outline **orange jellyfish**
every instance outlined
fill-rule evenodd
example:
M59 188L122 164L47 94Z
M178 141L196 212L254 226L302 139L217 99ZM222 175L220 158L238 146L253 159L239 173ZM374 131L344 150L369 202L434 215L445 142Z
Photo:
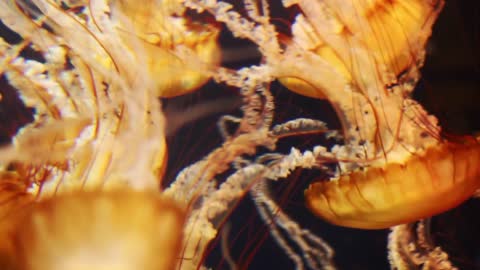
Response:
M210 74L195 68L189 71L184 60L187 55L193 61L198 58L198 65L215 65L219 56L216 40L218 31L214 26L191 21L183 15L185 8L176 1L164 1L160 7L154 0L139 8L130 1L4 1L0 3L0 18L4 24L23 38L20 43L10 44L1 39L1 55L4 62L1 73L18 92L26 106L35 108L34 121L25 126L15 135L11 144L2 148L2 174L0 178L0 196L5 199L0 206L1 218L1 266L20 269L173 269L182 243L186 213L184 206L162 194L160 187L166 162L165 122L158 97L172 96L195 90L210 78ZM25 48L35 50L41 59L29 59L19 54Z
M291 37L286 43L278 42L278 34L271 21L268 1L244 0L245 13L235 12L235 6L223 1L188 0L146 1L142 6L131 0L33 1L5 1L0 4L0 19L26 39L18 45L0 44L5 64L4 74L15 88L20 90L25 103L36 108L35 121L16 134L14 144L4 149L3 161L10 162L13 175L6 168L5 186L0 185L0 196L17 196L19 205L7 203L0 210L7 212L18 206L26 210L0 227L7 240L1 250L11 267L32 268L26 258L47 268L87 261L98 267L104 267L90 250L85 250L82 236L100 248L101 257L115 263L148 269L200 269L209 243L218 233L218 225L231 213L233 203L249 191L275 240L297 267L333 268L333 251L324 241L288 218L269 195L265 180L286 177L294 168L319 166L326 159L338 162L338 174L327 182L314 183L306 192L308 203L313 212L334 224L362 228L383 228L429 216L455 206L470 196L478 186L478 141L449 142L441 138L437 120L410 98L424 60L426 42L444 1L376 1L294 0L281 2L286 7L296 6L300 11L291 27ZM165 123L157 97L175 96L195 90L211 78L237 89L243 98L242 117L225 117L238 124L238 129L230 135L224 127L225 142L199 161L184 169L164 192L159 189L166 164ZM319 122L301 119L272 127L275 101L267 86L275 79L305 96L330 100L342 123L345 142L330 149L320 147L302 153L294 148L289 155L272 154L257 156L258 147L273 152L279 139L302 128L323 127ZM236 70L219 67L220 48L217 42L221 23L234 35L256 42L263 58L259 64ZM27 46L42 52L46 62L26 61L18 54ZM217 22L198 21L187 16L186 10L211 13ZM153 252L167 249L164 264L152 258ZM70 252L63 262L52 257L59 249ZM78 212L78 226L74 230L70 220L72 209ZM135 245L143 247L139 252L129 249ZM44 239L50 239L58 245L48 245ZM64 239L48 229L65 234ZM124 263L120 260L128 257L133 260ZM96 244L106 238L107 245ZM283 236L275 237L281 228ZM92 223L100 230L92 230Z
M305 193L307 204L314 213L332 223L344 226L360 228L385 228L434 215L454 207L469 198L480 185L478 163L480 146L475 139L458 142L450 142L440 137L440 129L435 118L424 111L420 105L409 97L420 75L419 70L423 63L426 43L436 18L443 7L443 1L351 1L347 2L331 1L314 2L310 1L295 1L303 13L297 17L292 33L293 37L285 52L298 61L288 69L278 68L279 80L293 90L305 95L328 99L336 110L342 122L346 145L333 149L340 161L340 173L330 181L314 183Z
M1 236L2 243L0 249L1 253L0 264L3 269L141 269L164 270L173 269L182 243L182 228L185 221L185 213L175 202L156 193L147 193L124 190L111 192L79 192L61 195L44 200L17 207L14 211L19 211L2 217ZM2 196L15 196L10 192L2 190ZM2 210L7 206L2 202Z

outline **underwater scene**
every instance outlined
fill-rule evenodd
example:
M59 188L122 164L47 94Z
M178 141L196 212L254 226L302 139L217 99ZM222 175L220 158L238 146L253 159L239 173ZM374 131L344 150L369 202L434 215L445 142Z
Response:
M391 269L480 269L480 105L480 2L453 0L31 0L1 0L0 11L0 269L17 270L143 269L162 270L211 269L344 269L348 270Z

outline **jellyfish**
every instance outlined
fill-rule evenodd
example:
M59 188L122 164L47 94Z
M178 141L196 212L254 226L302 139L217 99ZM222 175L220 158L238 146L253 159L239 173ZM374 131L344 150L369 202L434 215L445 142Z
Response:
M316 214L334 224L355 228L374 229L385 228L422 219L445 211L458 205L473 195L478 188L478 142L476 138L467 136L453 140L444 138L437 120L410 96L420 76L419 70L425 59L425 47L433 25L443 6L443 1L316 1L301 1L282 1L285 7L295 7L300 10L291 28L291 36L285 43L279 40L268 19L268 2L244 1L248 16L243 16L231 5L218 1L186 1L190 7L212 12L219 21L224 22L237 36L248 39L257 44L263 57L260 67L266 69L269 75L278 80L292 90L307 96L329 100L341 121L344 143L325 151L318 149L318 162L337 162L338 170L329 180L312 184L305 194L308 207ZM299 133L307 132L300 127Z
M327 51L322 58L323 49L314 52L332 66L340 66L332 76L339 78L315 83L309 78L301 78L316 87L319 96L325 96L334 104L341 116L348 147L359 146L361 158L369 161L366 167L360 169L348 168L334 181L313 184L306 194L308 205L315 213L336 224L361 228L383 228L416 220L439 213L456 206L471 196L478 187L476 164L478 148L475 140L458 144L440 140L436 120L407 97L418 79L418 69L423 64L424 47L433 23L442 6L440 1L430 3L419 1L411 1L388 3L381 1L369 4L353 2L352 6L329 3L314 4L298 1L306 17L297 17L298 34L294 32L299 41L293 43L334 50L338 58L329 60ZM314 20L309 13L326 9L333 14L323 20L317 16ZM349 87L353 97L358 94L362 97L346 100L338 96ZM342 82L339 86L329 85L320 85L334 81ZM319 41L306 40L308 36L318 37ZM333 24L332 29L326 29L327 23ZM448 194L448 200L438 200Z
M454 142L443 138L436 118L410 97L419 78L427 41L434 23L443 6L443 1L313 1L295 0L281 2L244 0L234 4L227 1L185 0L145 1L142 6L131 0L47 0L15 1L0 2L0 20L11 30L21 36L21 41L14 44L1 39L0 50L4 64L2 73L28 106L35 108L34 120L16 133L11 144L1 149L0 198L7 198L0 211L5 214L0 224L1 262L13 269L88 267L160 269L206 269L205 258L214 239L218 238L237 202L249 194L269 234L297 269L335 269L333 249L318 235L305 228L283 211L269 189L269 182L286 181L295 169L315 169L329 176L312 184L305 193L307 205L313 213L335 225L372 229L394 227L389 243L391 267L405 267L429 262L451 268L446 253L424 240L428 224L419 223L416 237L411 225L402 225L452 208L471 196L478 187L478 144L476 138L462 138ZM167 154L166 131L170 124L163 113L160 98L173 97L196 91L209 81L234 89L242 101L239 115L223 115L217 122L223 141L203 157L182 169L169 184L164 182ZM328 100L340 119L342 130L330 130L322 119L299 118L279 123L275 122L276 100L269 87L276 80L293 91L312 98ZM258 63L238 68L222 66L219 36L222 31L256 44L262 60ZM322 145L300 151L294 144L287 153L277 152L277 143L285 138L307 133L318 134L339 141L333 148ZM287 35L280 35L271 15L272 6L279 5L297 12ZM28 59L20 53L26 48L39 52L41 59ZM224 254L231 267L246 267L248 263L234 261L225 249ZM413 241L419 246L413 251L408 249ZM163 260L153 257L160 252Z
M25 106L36 108L32 123L26 125L15 135L11 144L2 148L2 214L2 266L14 269L74 269L78 267L132 269L173 269L182 243L186 215L184 206L161 194L160 186L166 164L165 120L158 97L176 95L193 90L206 82L211 75L188 70L181 60L186 54L206 67L219 61L216 46L217 30L209 24L199 26L181 16L185 8L172 0L161 5L153 1L140 10L130 1L3 1L1 5L0 19L4 25L21 37L20 43L9 43L2 38L2 74L18 92ZM26 47L39 53L37 58L29 59L19 55ZM161 260L153 259L159 253L164 254ZM62 260L58 260L58 251L63 252ZM180 74L167 74L180 71L187 71Z
M243 195L259 175L268 173L265 168L252 164L233 173L217 188L214 177L225 172L241 155L254 155L258 146L274 149L275 138L270 137L272 102L260 73L258 78L246 78L251 72L233 71L217 67L219 53L216 42L218 31L215 23L194 21L185 15L187 6L178 1L152 1L142 8L129 1L5 1L0 4L2 24L21 37L20 43L9 43L2 39L2 58L5 62L2 73L19 94L26 106L35 108L33 122L26 125L13 137L13 142L2 149L2 195L9 199L1 206L6 215L2 219L2 263L13 269L29 269L81 267L101 267L169 269L196 269L202 267L201 257L207 245L218 233L215 221L228 213L231 202ZM235 134L226 135L224 143L201 160L182 171L172 185L164 191L160 188L166 164L165 121L158 98L179 95L196 89L212 77L240 89L245 100L243 123ZM38 52L38 58L29 59L20 54L26 48ZM129 254L132 246L142 245L142 249ZM150 257L161 252L165 260L158 260ZM150 233L158 236L147 242ZM62 252L61 259L57 259L57 252Z

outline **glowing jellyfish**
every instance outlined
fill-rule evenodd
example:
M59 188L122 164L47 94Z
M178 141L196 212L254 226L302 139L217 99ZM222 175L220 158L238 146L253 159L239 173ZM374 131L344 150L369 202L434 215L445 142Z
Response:
M26 105L35 108L34 121L23 128L13 139L13 143L2 149L2 196L15 199L1 205L1 213L9 213L2 220L2 253L6 264L19 269L113 268L124 269L171 269L176 263L176 257L182 244L182 230L185 218L184 207L162 195L159 188L166 162L165 124L158 97L174 95L197 88L211 76L208 72L190 72L164 76L169 71L184 70L186 53L193 62L197 57L199 65L208 66L219 61L216 46L217 30L208 24L196 26L183 17L184 8L178 3L164 3L159 10L155 1L144 9L138 10L128 1L80 1L58 2L48 1L3 1L0 5L0 18L4 24L24 39L18 44L10 44L1 39L2 57L5 62L2 73L17 90ZM18 54L27 47L39 51L43 59L26 59ZM155 42L145 35L166 35L163 39ZM157 253L165 254L163 260L151 259ZM59 250L64 252L63 261L56 257ZM146 238L152 239L151 245L144 242ZM150 234L157 235L157 239L150 238ZM143 249L130 250L141 245ZM59 233L50 234L51 229Z
M479 186L478 177L478 141L467 138L461 142L448 142L441 137L437 119L429 114L410 96L420 76L419 68L423 65L426 41L430 35L432 26L443 6L443 1L297 1L283 1L286 7L295 6L301 10L292 27L291 39L280 46L268 20L268 3L263 0L261 4L245 0L245 6L250 20L243 18L229 4L203 1L186 1L191 7L212 12L218 20L223 22L238 36L249 39L257 44L264 58L257 70L266 71L268 75L278 79L293 90L308 96L328 99L338 114L343 128L344 143L329 150L319 148L313 154L320 163L330 160L338 161L339 169L336 176L326 182L312 184L306 193L307 204L318 215L335 224L363 228L383 228L424 218L447 210L456 206L471 196ZM289 129L302 133L312 128L300 120ZM311 163L298 162L291 167L311 167ZM257 6L264 8L261 13ZM292 261L299 258L292 256Z
M185 8L180 1L151 1L143 2L140 6L136 1L126 0L111 2L112 17L120 22L122 30L119 34L131 50L141 50L146 55L143 55L146 66L146 70L155 81L155 86L158 96L163 97L177 96L197 89L210 79L210 74L198 65L209 67L218 65L220 60L220 51L217 41L219 30L217 26L206 21L190 19L185 16ZM197 61L197 66L193 62Z
M10 213L7 228L2 228L2 247L3 255L0 263L4 269L153 269L173 269L181 246L182 229L185 218L184 212L171 200L152 192L145 193L125 190L110 192L78 192L61 195L28 205L16 209L19 213Z
M307 203L313 212L335 224L363 228L384 228L421 219L453 208L470 197L480 185L478 166L478 145L476 141L461 143L449 143L441 140L435 118L427 114L409 96L419 77L418 70L423 62L425 45L433 24L444 3L440 1L403 1L389 2L381 1L341 3L330 1L319 3L298 1L305 17L299 16L293 30L293 39L287 50L297 51L299 46L308 52L303 57L311 61L311 68L326 66L330 73L316 77L308 74L322 74L322 70L308 73L301 72L302 67L290 72L310 84L312 89L305 90L306 86L296 89L301 93L313 96L312 91L318 92L318 96L327 98L337 110L341 118L347 143L345 157L339 152L339 158L346 161L340 176L332 181L313 184L306 192ZM289 76L284 83L294 90L299 83L290 86ZM360 163L360 168L348 168L349 164Z
M305 0L281 1L285 8L296 6L299 11L291 27L291 37L280 40L271 19L269 1L241 0L242 9L227 2L211 0L147 1L141 5L131 0L47 1L0 1L0 20L24 39L18 44L0 43L0 51L5 64L2 73L19 92L25 104L36 109L35 119L15 136L13 144L2 149L2 182L0 195L19 199L2 205L0 212L9 214L16 209L24 210L1 221L2 237L9 239L1 249L5 263L27 269L26 256L44 267L88 261L99 267L133 265L138 268L167 269L203 269L203 254L238 200L249 192L272 237L298 269L334 269L333 251L322 239L302 227L282 211L269 192L267 182L286 178L296 168L311 168L331 172L325 163L338 163L340 169L330 181L312 184L306 193L309 207L322 218L340 225L365 228L382 228L422 218L453 207L471 195L478 186L479 147L476 140L456 144L442 140L436 119L409 97L420 75L418 69L423 64L425 45L434 22L443 5L443 1L321 1ZM158 98L178 95L195 90L211 78L237 90L242 99L241 117L223 115L218 124L225 141L199 161L183 169L164 191L160 190L166 160L165 121ZM335 136L322 121L302 118L274 125L275 101L268 84L277 79L291 89L307 96L329 100L340 118L343 130L343 143L329 149L321 145L302 152L293 147L289 153L275 153L277 140L304 133L324 133L328 136ZM220 25L237 37L248 39L257 45L262 57L261 63L236 70L219 66L220 47L217 40ZM397 228L390 243L392 264L398 266L414 255L403 249L413 237L404 228ZM44 61L23 58L20 53L26 46L41 52ZM96 243L92 249L105 247L94 254L84 249L82 236L95 243L105 240L105 246ZM152 251L170 249L162 267L152 257ZM186 12L210 13L215 22L197 21ZM78 210L78 228L73 228L69 220L74 209ZM447 193L456 195L437 204L430 203ZM63 261L51 258L57 250L64 252ZM141 250L129 250L131 243L140 243ZM50 233L46 228L65 234L65 239ZM429 254L438 259L445 254L438 250ZM418 189L416 178L424 182L425 189ZM234 131L227 127L229 122L236 124ZM91 218L98 230L87 224ZM266 154L256 153L260 146Z

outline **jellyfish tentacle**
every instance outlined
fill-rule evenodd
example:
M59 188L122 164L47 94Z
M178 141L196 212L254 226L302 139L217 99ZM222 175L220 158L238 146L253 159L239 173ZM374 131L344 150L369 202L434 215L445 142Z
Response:
M221 135L224 140L227 140L231 138L231 136L228 131L227 125L229 122L232 123L239 124L242 122L242 118L237 117L230 115L223 115L225 116L221 116L219 120L217 122L217 126L219 131Z
M228 236L230 232L231 227L230 223L227 223L222 227L221 232L221 245L222 255L231 270L238 270L239 268L237 264L234 260L230 252L228 245Z
M459 270L450 261L447 253L442 250L439 246L436 247L429 239L429 225L430 219L422 220L417 223L413 223L398 225L391 228L391 230L388 241L388 256L392 270L400 270L417 269L420 267L424 270Z
M325 133L330 131L327 127L326 123L322 121L306 118L296 118L298 119L291 120L285 123L277 125L273 127L271 132L272 136L279 138L298 135L302 134L317 133Z
M296 270L308 268L313 270L322 269L336 269L333 260L334 253L331 247L322 239L306 229L302 229L296 222L283 212L277 204L271 197L268 190L267 183L264 179L255 183L250 191L257 209L263 221L270 229L270 233L279 246L294 263ZM294 243L300 251L296 252L287 239Z

